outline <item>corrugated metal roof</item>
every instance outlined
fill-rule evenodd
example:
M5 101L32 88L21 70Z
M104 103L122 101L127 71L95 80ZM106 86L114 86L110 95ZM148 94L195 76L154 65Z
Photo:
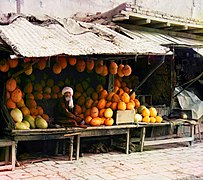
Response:
M121 29L130 36L135 37L139 37L139 38L143 37L148 39L161 45L176 45L190 47L195 47L193 46L199 47L203 46L203 41L190 39L188 38L183 38L175 36L173 36L161 33L155 32L150 32L138 30L133 30L131 29L129 30L122 28Z
M37 57L50 56L62 54L73 55L81 55L104 54L114 54L118 55L131 54L147 54L151 53L156 54L163 54L167 53L169 49L161 46L154 41L150 41L143 37L142 38L132 39L108 28L102 25L79 22L77 22L71 19L62 19L57 21L60 23L50 23L46 25L35 24L30 22L23 17L19 17L9 25L0 25L0 37L12 48L16 55L20 55L26 57Z

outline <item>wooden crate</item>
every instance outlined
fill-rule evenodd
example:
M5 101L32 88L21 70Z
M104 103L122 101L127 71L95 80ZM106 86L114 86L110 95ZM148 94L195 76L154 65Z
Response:
M135 111L133 110L118 110L116 113L116 119L115 123L118 125L119 124L123 124L134 123L134 115Z

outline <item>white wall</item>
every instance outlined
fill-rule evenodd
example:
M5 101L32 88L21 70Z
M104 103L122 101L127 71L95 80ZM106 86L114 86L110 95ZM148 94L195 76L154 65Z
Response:
M203 19L203 0L125 0L68 0L21 0L21 12L26 14L41 15L46 14L54 16L65 17L69 17L78 12L89 13L104 12L111 9L120 4L124 2L128 2L132 4L134 3L137 5L154 10L159 11L178 16L200 19ZM16 0L0 0L0 13L16 12Z
M187 17L202 20L203 22L203 0L134 0L134 1L136 5L145 7L151 9L163 12L177 16Z
M89 13L104 12L109 10L124 2L131 2L134 0L125 0L127 1L119 0L21 0L21 13L37 15L41 15L46 14L54 16L65 17L69 17L74 15L75 13L80 12ZM10 11L17 11L15 10L16 4L16 0L0 0L0 13L6 13Z
M2 14L3 13L16 12L16 0L0 0L0 13Z

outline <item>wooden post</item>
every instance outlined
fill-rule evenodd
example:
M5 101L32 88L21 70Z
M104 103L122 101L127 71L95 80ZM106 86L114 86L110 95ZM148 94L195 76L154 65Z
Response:
M189 145L192 146L194 141L194 124L191 124L190 129L190 137L192 137L192 139L193 140L189 141Z
M74 136L71 136L70 139L69 152L69 160L72 161L73 153L73 142Z
M130 138L130 129L128 129L126 136L126 154L129 154L129 150Z
M55 155L57 155L59 151L59 141L57 141L56 144Z
M200 128L201 124L201 120L198 120L197 124L198 123L197 125L198 127L197 126L198 130L199 140L201 143L201 126Z
M11 149L11 158L12 166L12 170L15 170L16 154L15 142L13 142Z
M140 141L140 152L142 152L144 147L144 142L146 130L146 128L144 127L141 128Z
M79 158L80 148L80 134L77 135L77 139L76 152L76 160L80 159Z
M6 146L5 149L5 164L7 165L9 161L9 146Z

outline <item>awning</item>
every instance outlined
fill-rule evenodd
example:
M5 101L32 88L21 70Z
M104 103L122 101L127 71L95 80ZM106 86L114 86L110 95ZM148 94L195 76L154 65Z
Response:
M153 32L149 31L151 32L146 31L136 30L121 28L122 31L128 35L131 36L136 39L137 38L145 38L149 40L157 43L161 45L170 47L171 46L189 47L193 48L194 47L199 47L199 48L203 47L203 41L186 38L179 37L165 34L163 33Z
M187 48L191 48L195 51L202 56L203 56L203 41L180 37L170 35L162 33L156 32L152 32L137 30L127 29L120 27L120 30L127 35L135 39L138 38L144 38L157 43L158 44L167 47L174 47Z
M26 57L37 57L52 56L61 54L72 55L85 55L104 54L121 55L152 54L166 54L169 50L169 48L164 47L155 42L144 39L146 38L141 38L133 39L119 33L103 25L96 24L90 23L79 22L72 19L55 19L53 22L53 19L46 19L46 21L38 21L32 22L27 18L19 16L12 23L5 25L0 25L0 37L4 42L10 46L16 55Z

